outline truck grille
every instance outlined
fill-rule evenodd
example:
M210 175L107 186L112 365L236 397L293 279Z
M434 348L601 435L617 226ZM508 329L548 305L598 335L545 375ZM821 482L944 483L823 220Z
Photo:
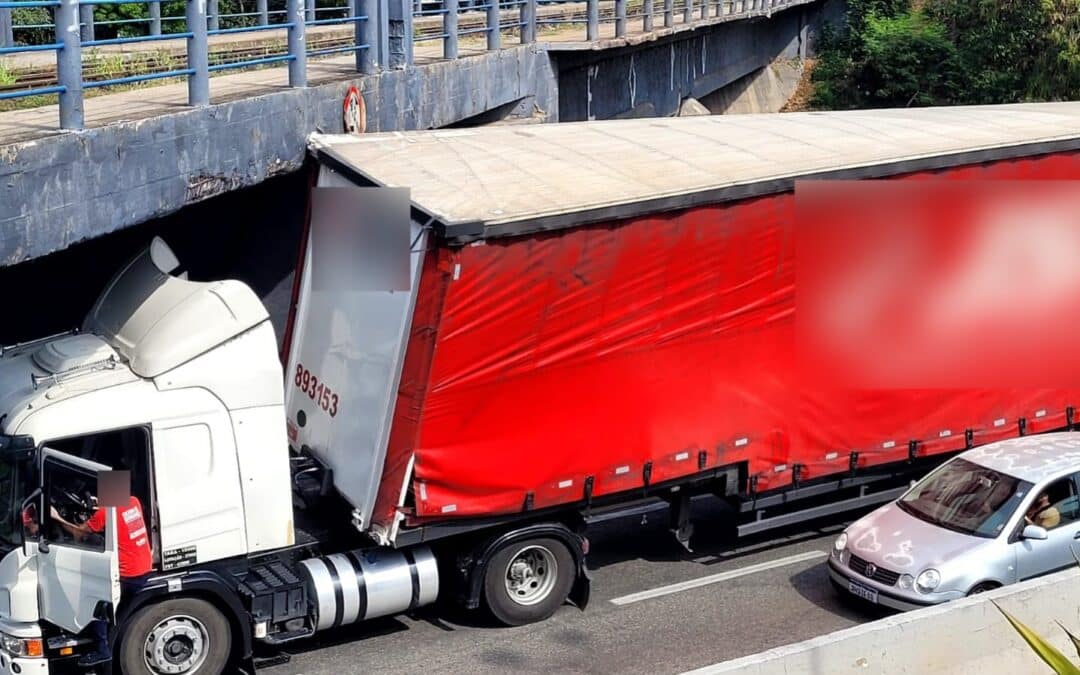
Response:
M889 586L895 585L900 575L895 572L873 565L867 561L853 554L852 554L848 563L850 568L861 575ZM872 574L870 573L868 568L872 568Z

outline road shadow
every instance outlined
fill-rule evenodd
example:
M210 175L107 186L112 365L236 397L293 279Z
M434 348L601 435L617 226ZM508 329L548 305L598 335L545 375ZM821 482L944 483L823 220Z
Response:
M791 575L790 580L793 589L809 602L847 619L860 623L881 619L897 614L895 610L868 602L855 597L839 593L830 582L827 566L827 562L823 559L820 563Z
M710 496L696 500L692 503L691 518L695 528L689 551L679 543L669 529L668 509L613 519L589 525L587 533L591 545L588 560L589 569L596 570L631 560L658 562L690 561L707 567L839 533L846 524L866 513L869 509L833 515L739 538L737 534L734 511L725 501Z
M297 656L347 644L359 644L365 641L393 634L409 632L412 628L404 619L426 623L446 632L451 632L464 627L473 628L498 627L482 612L470 612L440 599L440 601L407 614L376 618L320 632L310 639L300 640L277 647L256 644L256 658L269 658L281 656Z

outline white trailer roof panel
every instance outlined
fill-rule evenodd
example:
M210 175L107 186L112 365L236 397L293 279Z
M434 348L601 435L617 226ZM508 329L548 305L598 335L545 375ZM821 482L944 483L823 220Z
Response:
M865 178L1043 153L1080 149L1080 102L642 119L371 134L366 136L313 135L309 141L315 157L358 182L410 188L415 208L443 224L447 238L462 240L549 229L788 190L798 178Z

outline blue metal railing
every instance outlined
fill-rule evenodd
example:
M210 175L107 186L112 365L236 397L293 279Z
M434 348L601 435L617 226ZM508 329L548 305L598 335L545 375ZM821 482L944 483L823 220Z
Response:
M536 42L538 27L585 23L587 40L599 40L601 24L614 24L614 37L626 36L629 20L640 21L644 32L673 26L679 18L684 22L767 13L773 9L810 0L330 0L318 7L315 0L284 0L285 9L270 9L269 0L241 0L240 11L219 14L217 0L0 0L0 57L12 57L52 51L56 58L56 82L38 82L22 88L0 82L0 101L35 96L58 96L61 129L82 129L84 122L83 102L85 90L169 79L186 80L189 106L210 104L210 73L287 64L289 87L307 87L307 58L353 54L357 72L370 75L384 68L408 67L414 60L413 45L426 41L442 41L442 58L458 59L461 39L485 35L487 50L498 50L505 34L515 34L522 44ZM83 50L183 40L186 49L175 55L187 61L164 70L97 79L83 75ZM285 47L278 53L250 54L266 47L260 44L233 60L211 63L210 37L285 31ZM146 17L114 19L95 15L95 10L118 5L147 7ZM11 25L11 11L23 9L46 10L54 22ZM308 47L307 27L347 29L330 35L325 46ZM51 35L40 44L16 44L11 32L32 29ZM162 16L164 2L185 8L184 16ZM171 32L162 32L163 22L184 22L170 27ZM108 27L101 38L95 38L96 28ZM419 24L424 32L414 33Z
M71 75L71 64L64 59L67 38L58 29L54 33L55 39L52 43L34 45L16 46L9 42L0 47L0 55L8 55L31 52L54 51L57 56L57 67L58 79L55 85L40 86L0 93L0 100L46 95L57 95L71 103L71 93L60 73ZM57 17L69 15L73 10L72 0L65 3L60 0L45 0L39 1L17 3L0 0L0 11L9 13L17 4L17 8L47 8L54 9ZM70 108L66 121L70 123L77 122L81 125L81 109L79 110L77 119L72 117ZM66 122L63 109L61 115L61 127ZM77 79L81 80L81 62L80 65Z

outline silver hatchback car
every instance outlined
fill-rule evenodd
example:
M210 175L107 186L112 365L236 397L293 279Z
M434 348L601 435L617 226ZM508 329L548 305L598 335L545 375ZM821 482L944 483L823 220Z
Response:
M943 602L1077 565L1072 546L1080 553L1080 432L1063 432L1000 441L964 452L940 466L897 499L851 524L836 540L827 564L831 580L840 592L895 609L906 610Z

